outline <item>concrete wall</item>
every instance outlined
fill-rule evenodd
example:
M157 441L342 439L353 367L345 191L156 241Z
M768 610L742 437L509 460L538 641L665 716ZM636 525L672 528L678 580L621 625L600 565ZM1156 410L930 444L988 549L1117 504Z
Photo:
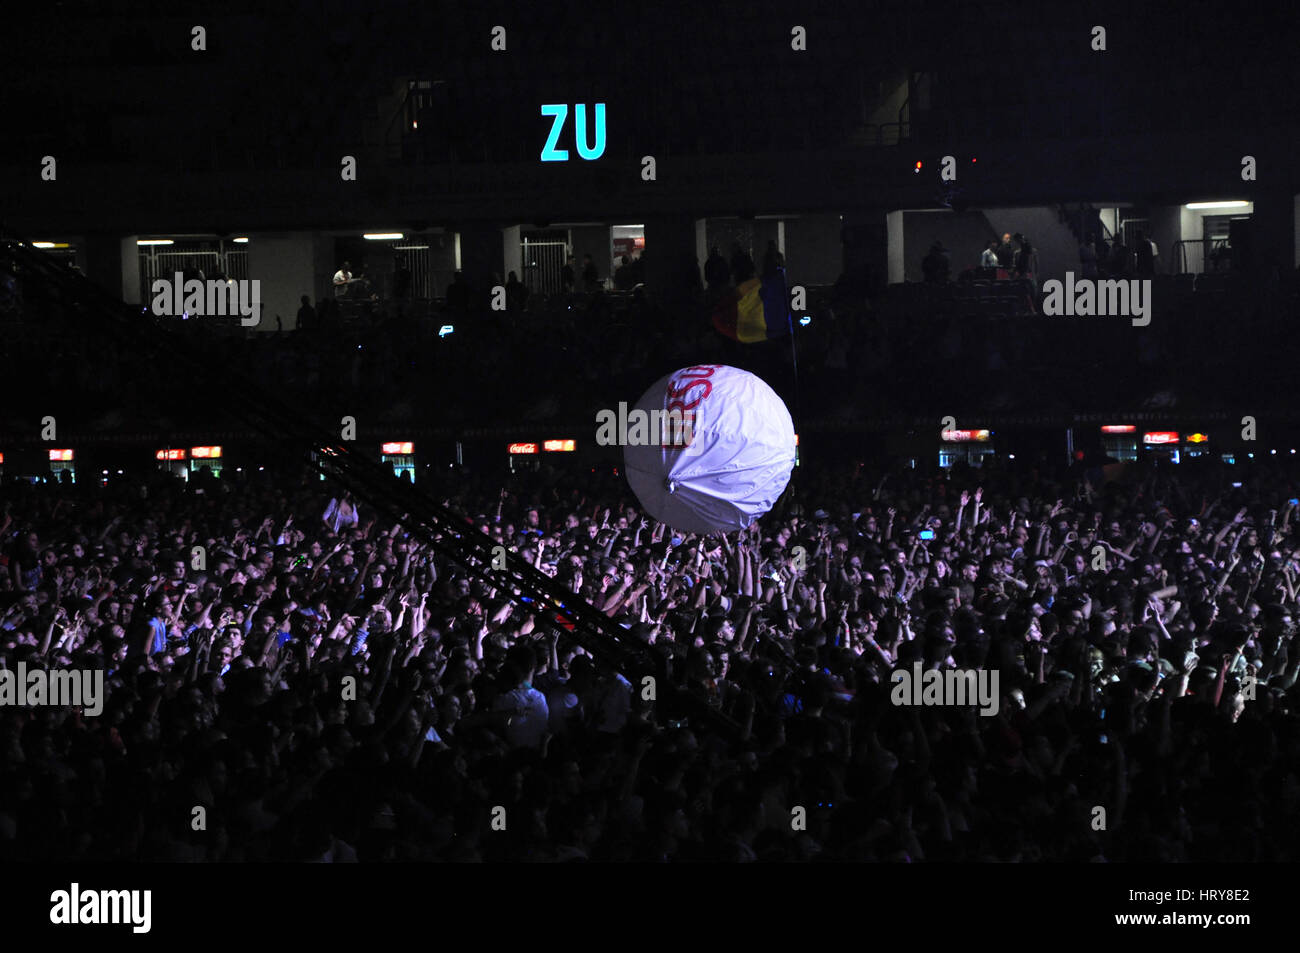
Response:
M1066 271L1079 272L1078 242L1067 225L1061 222L1054 208L1044 206L995 208L961 213L946 211L933 212L907 211L902 213L902 263L906 281L919 281L923 278L921 263L934 241L941 240L951 254L953 278L966 268L978 266L980 255L990 239L1007 232L1023 234L1035 248L1039 262L1039 283L1052 278L1063 279ZM890 246L891 272L899 252L891 229Z
M696 220L688 216L650 216L645 220L646 285L657 293L669 295L686 290L691 285L702 284L703 262L698 260L697 246L698 232ZM692 263L695 270L695 277L690 279Z
M502 277L504 282L512 270L522 282L523 271L522 264L521 227L517 225L505 228L502 231L504 270Z
M842 272L843 255L840 237L840 219L837 213L818 215L803 215L783 220L783 225L787 274L791 284L818 285L832 285Z
M1118 207L1112 208L1099 208L1099 214L1104 226L1108 231L1108 235L1113 237L1119 230L1120 215L1121 211Z
M885 284L889 271L890 244L888 210L883 208L868 208L859 207L845 209L841 220L842 230L842 270L857 280L866 278L873 289L879 289Z
M296 327L296 317L302 295L306 294L318 299L322 296L320 262L326 256L318 255L318 241L311 231L287 233L264 233L252 235L248 244L249 278L260 281L262 322L253 330L268 332L276 331L276 316L280 315L285 332ZM323 278L328 286L332 278L333 269Z
M491 287L498 282L504 282L506 275L503 229L494 224L466 226L458 232L460 247L461 269L475 299L486 308Z
M1179 206L1179 237L1183 240L1199 239L1203 236L1202 217L1198 210L1191 210ZM1204 271L1204 253L1203 246L1199 244L1188 244L1185 248L1186 273L1196 274ZM1167 263L1169 273L1179 273L1179 259L1170 248L1168 254L1170 259Z
M884 84L887 91L892 84L892 90L886 92L879 104L867 120L870 125L880 125L897 122L904 103L909 99L909 85L907 71L901 71ZM918 102L918 108L922 108Z
M440 232L416 235L420 242L429 245L431 277L433 288L432 293L434 297L443 297L457 270L456 251L457 237L454 233Z
M935 241L941 241L951 256L951 274L954 279L964 268L978 266L980 255L989 240L1002 233L996 232L982 212L974 211L959 213L945 210L933 212L909 211L902 213L903 238L901 251L905 280L915 282L923 280L922 261ZM890 260L895 256L894 243L891 235Z
M756 219L753 224L753 249L751 253L757 267L761 270L762 264L769 242L777 243L779 250L779 237L780 227L778 219Z
M139 236L131 235L120 239L120 246L122 281L121 299L129 304L139 301L147 306L151 295L147 294L151 289L141 289L139 270L139 248L137 241Z
M123 284L128 264L136 265L137 261L133 247L131 256L124 256L122 250L125 240L116 235L92 232L85 235L85 272L88 278L115 297L121 298L123 294ZM141 300L137 292L135 301Z
M789 283L811 285L833 284L841 272L843 255L840 237L840 216L835 213L812 213L781 219L744 219L733 217L717 217L706 220L704 229L706 240L702 248L701 266L706 259L710 248L717 247L725 259L730 257L733 243L738 243L754 260L756 267L761 268L768 241L774 241L785 258Z
M888 267L887 280L889 284L897 284L906 281L906 269L904 257L905 233L904 218L906 214L902 211L891 211L887 215Z
M1260 277L1271 280L1275 270L1289 269L1295 243L1296 227L1293 196L1288 190L1270 189L1256 193L1250 224L1251 244L1253 248L1253 262L1248 262L1246 266Z
M438 224L489 221L500 223L599 220L614 157L597 162L541 163L534 157L516 163L376 164L369 173L383 180L379 187L340 187L337 175L321 176L302 168L239 169L223 165L208 172L178 167L162 154L150 163L88 162L57 186L57 203L48 189L14 188L5 195L5 223L15 234L79 234L93 229L113 233L197 234L212 231L215 208L222 222L242 232L329 229L343 222L427 222ZM674 188L657 194L645 211L699 215L705 209L748 209L790 213L855 208L924 208L933 200L934 180L927 176L900 176L897 149L822 148L793 160L787 151L673 157ZM988 155L1015 155L1017 161L981 163L978 177L982 208L1023 203L1048 205L1064 196L1096 196L1127 202L1156 191L1171 197L1221 195L1226 184L1221 163L1205 161L1204 130L1123 138L1086 136L1065 146L1056 138L987 143ZM0 156L7 183L27 181L20 160ZM1293 152L1294 135L1277 139L1271 146L1279 168ZM1287 223L1294 219L1293 187L1284 192ZM640 191L633 182L627 200Z
M707 244L709 248L716 247L724 258L730 259L734 242L739 246L757 260L758 251L755 247L754 228L756 222L733 217L717 217L706 220Z
M1078 241L1068 226L1060 221L1054 208L1042 206L989 209L984 213L999 238L1004 232L1021 233L1035 246L1039 261L1038 285L1041 289L1043 281L1052 279L1063 280L1067 271L1079 272L1080 266Z
M578 291L584 289L581 275L584 255L590 253L602 280L612 277L610 272L613 250L611 227L607 225L583 225L569 227L572 253L575 259L575 279ZM647 236L646 249L653 256L654 252L650 249L650 241Z
M1183 222L1181 214L1184 210L1180 204L1167 206L1153 206L1150 211L1151 228L1148 237L1156 242L1158 254L1155 265L1157 274L1176 274L1175 247L1176 242L1185 237L1200 238L1199 234L1185 236L1182 230Z
M312 232L313 254L315 262L315 298L319 300L335 296L332 280L339 264L335 254L334 241L323 232Z

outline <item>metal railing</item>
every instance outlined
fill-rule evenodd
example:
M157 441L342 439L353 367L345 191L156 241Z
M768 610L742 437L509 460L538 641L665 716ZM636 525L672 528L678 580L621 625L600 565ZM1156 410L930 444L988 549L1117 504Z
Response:
M248 254L245 246L232 244L223 239L173 243L169 245L138 246L140 293L143 299L148 301L151 284L158 279L172 280L177 272L184 274L197 270L202 271L205 278L214 278L219 274L231 279L240 280L248 278Z
M1177 274L1196 274L1231 270L1231 246L1228 239L1182 239L1174 243L1173 256Z
M562 272L568 253L568 242L554 233L536 233L523 235L521 243L521 262L522 272L520 279L529 292L547 295L559 293L562 288Z

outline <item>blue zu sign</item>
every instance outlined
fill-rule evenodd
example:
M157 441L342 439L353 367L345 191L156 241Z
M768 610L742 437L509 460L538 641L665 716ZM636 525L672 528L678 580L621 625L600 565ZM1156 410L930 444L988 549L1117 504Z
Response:
M585 160L595 160L604 154L606 143L606 111L604 103L596 103L594 109L594 145L588 144L586 113L586 104L580 103L574 105L575 127L575 143L579 156ZM549 136L541 152L541 161L567 161L569 157L568 150L556 148L568 114L568 104L543 104L540 111L543 116L554 117Z

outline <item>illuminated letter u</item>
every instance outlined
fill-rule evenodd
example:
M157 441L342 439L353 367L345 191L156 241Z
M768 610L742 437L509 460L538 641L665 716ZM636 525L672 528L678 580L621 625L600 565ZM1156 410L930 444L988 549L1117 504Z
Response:
M604 153L606 145L605 103L595 103L595 146L588 146L586 142L586 105L578 102L575 106L575 135L577 150L580 157L585 160L593 160L599 158Z

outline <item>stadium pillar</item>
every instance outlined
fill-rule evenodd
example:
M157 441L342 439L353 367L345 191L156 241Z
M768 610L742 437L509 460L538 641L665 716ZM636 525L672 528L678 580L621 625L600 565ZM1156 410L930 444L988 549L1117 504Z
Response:
M887 213L887 238L888 248L887 255L888 265L887 284L903 283L905 279L905 261L904 257L905 241L904 213L901 209Z
M703 255L707 257L707 249L700 250L703 229L698 227L697 221L687 214L647 218L645 223L646 285L656 294L672 297L688 293L702 285Z
M1181 223L1182 207L1177 205L1169 206L1154 206L1149 211L1149 225L1146 231L1148 238L1155 241L1160 252L1160 257L1156 264L1157 274L1176 274L1178 265L1174 254L1175 246L1181 235Z
M1292 231L1294 254L1294 264L1297 269L1300 269L1300 193L1292 196L1293 206Z
M779 251L782 230L779 219L761 218L753 221L753 241L752 256L757 267L761 270L769 241L776 243Z
M498 283L504 284L508 269L505 247L509 234L514 232L516 247L514 258L518 262L518 229L505 229L493 224L476 224L463 227L459 232L460 254L460 269L476 300L486 307L491 288Z
M867 289L873 292L886 286L889 273L888 213L885 209L848 209L843 214L841 234L844 271L857 281L865 283Z
M123 236L105 233L89 233L84 237L85 247L85 271L88 277L115 297L132 304L143 301L140 287L137 236Z
M321 293L321 261L328 273L323 276L332 295L332 277L339 264L332 265L318 255L316 237L310 232L264 233L255 235L247 246L249 276L260 280L261 310L262 320L254 330L276 332L278 315L284 330L294 330L301 296L305 294L319 299ZM377 290L382 289L382 273L371 274Z
M503 229L503 282L512 270L522 282L523 276L521 238L521 226L515 225Z
M783 250L790 282L808 285L832 285L841 272L840 221L837 213L800 214L783 221L785 246Z
M1275 268L1282 275L1291 269L1296 245L1296 229L1295 200L1288 190L1273 189L1258 192L1254 197L1253 213L1245 229L1238 229L1233 238L1234 263L1240 262L1241 269L1262 278L1272 277Z

